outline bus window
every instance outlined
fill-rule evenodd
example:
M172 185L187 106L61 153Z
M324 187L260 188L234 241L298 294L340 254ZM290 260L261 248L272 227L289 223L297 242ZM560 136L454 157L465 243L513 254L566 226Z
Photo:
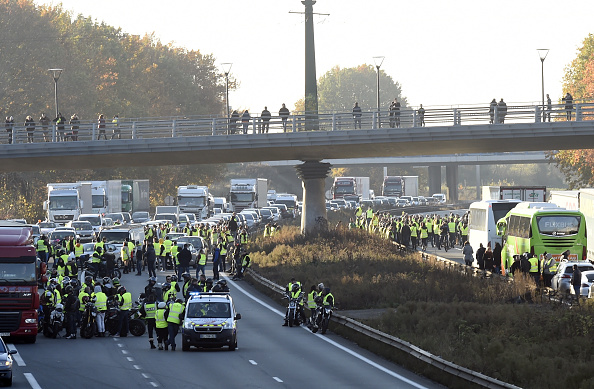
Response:
M578 233L581 221L581 216L572 216L552 215L550 216L541 216L537 217L537 223L540 234L545 235L560 236L569 235L573 235Z

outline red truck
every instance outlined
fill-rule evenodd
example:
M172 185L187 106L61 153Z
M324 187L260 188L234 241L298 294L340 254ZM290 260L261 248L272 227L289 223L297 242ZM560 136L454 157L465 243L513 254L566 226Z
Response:
M38 288L39 267L30 227L22 224L11 222L0 222L0 336L7 337L23 338L25 342L34 343L37 335L39 299Z

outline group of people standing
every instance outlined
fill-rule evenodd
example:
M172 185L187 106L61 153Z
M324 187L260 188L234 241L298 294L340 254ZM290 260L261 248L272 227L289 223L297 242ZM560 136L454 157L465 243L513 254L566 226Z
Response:
M238 110L234 110L231 114L229 120L229 125L228 134L236 134L238 129L238 122L241 122L242 134L247 134L252 118L248 110L246 108L240 117ZM272 115L266 105L261 113L257 125L254 126L253 132L254 134L259 133L261 134L269 132ZM281 120L283 132L287 132L288 119L291 113L284 103L278 112L278 116Z

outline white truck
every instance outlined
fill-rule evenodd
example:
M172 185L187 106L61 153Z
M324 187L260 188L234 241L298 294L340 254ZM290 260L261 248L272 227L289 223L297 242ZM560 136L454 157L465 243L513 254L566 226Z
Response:
M179 207L177 206L169 206L163 205L165 206L156 206L155 213L156 214L161 214L170 213L178 215L180 212Z
M217 208L222 210L219 212L225 213L233 211L230 205L225 197L214 197L214 206L212 207Z
M229 199L234 211L239 212L246 208L261 208L267 206L267 179L259 178L245 178L241 179L230 179L230 190Z
M77 183L52 183L47 184L48 192L48 198L43 204L43 209L47 211L47 219L48 221L63 225L70 221L77 220L82 211L83 201L80 197L79 192L80 185Z
M402 176L403 182L403 195L415 197L419 195L419 177L417 176Z
M536 186L482 186L482 200L509 200L513 199L531 202L546 202L546 187Z
M214 206L214 199L211 195L207 186L189 185L185 186L179 186L177 190L177 202L180 213L195 214L198 221L209 218L212 214L212 210Z

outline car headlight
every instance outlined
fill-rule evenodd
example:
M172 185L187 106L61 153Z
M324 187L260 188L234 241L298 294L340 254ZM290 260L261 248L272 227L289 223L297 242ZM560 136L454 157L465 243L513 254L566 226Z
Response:
M227 320L227 321L223 323L223 329L233 329L233 321L231 320Z
M37 319L31 318L27 318L26 320L25 318L25 323L28 324L33 324L37 323Z
M188 321L184 321L184 329L193 329L195 325L194 324L192 321L186 320Z
M10 360L5 360L7 361L2 361L1 364L3 366L10 366L12 365L12 361Z

